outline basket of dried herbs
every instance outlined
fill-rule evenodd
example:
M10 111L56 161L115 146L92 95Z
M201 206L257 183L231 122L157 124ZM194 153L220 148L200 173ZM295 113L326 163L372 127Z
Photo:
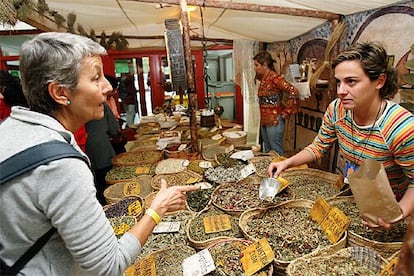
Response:
M226 168L225 166L219 165L220 166L212 167L208 168L204 173L204 177L210 182L219 184L225 182L236 182L241 180L242 179L241 170L246 166L244 165L237 165L232 167Z
M110 185L104 190L104 196L108 204L116 203L120 200L125 196L129 196L133 195L145 197L152 192L151 181L152 181L152 177L148 175L141 175L130 181L121 182Z
M387 264L387 261L383 258L373 249L366 247L349 247L347 248L343 248L332 254L314 257L305 257L299 258L290 263L287 268L287 275L291 276L298 275L307 275L311 276L328 275L358 275L371 276L379 275L384 266Z
M159 190L161 186L161 179L165 179L169 187L170 186L191 185L195 183L199 182L202 180L202 176L194 172L188 170L180 172L171 174L162 174L154 176L151 184L154 190Z
M215 161L215 157L217 153L225 153L229 148L228 146L220 145L209 145L207 146L203 146L202 149L202 155L203 159L210 161Z
M213 192L211 196L211 201L213 205L227 213L236 216L240 216L245 211L250 208L274 206L283 202L294 199L295 196L293 191L288 187L280 193L276 195L272 201L264 201L259 199L259 190L261 177L249 177L237 182L229 182L220 184Z
M133 166L147 164L155 164L163 158L163 154L162 151L154 150L135 150L137 151L132 151L118 154L112 158L113 167L114 166Z
M191 246L197 249L203 249L212 244L219 241L230 238L242 238L243 236L238 224L238 218L229 215L218 209L213 206L208 206L188 222L186 229L186 234L188 239ZM217 229L212 229L206 228L207 224L212 221L219 221L217 224Z
M319 197L328 198L335 197L343 195L346 191L340 191L340 189L343 185L342 176L335 174L316 169L308 168L306 169L298 169L286 171L282 172L281 176L287 180L290 184L289 187L296 192L295 193L297 199L306 199L314 201Z
M119 238L133 227L136 223L136 218L133 216L123 216L121 217L114 217L109 219L109 221L114 231L114 232L118 239Z
M217 163L214 161L208 161L200 159L195 159L197 160L191 160L187 168L187 169L192 171L201 175L205 174L204 173L208 168L217 166Z
M124 275L127 276L152 275L162 276L183 275L182 262L187 258L197 253L196 252L195 249L188 246L184 244L177 244L156 251L145 258L141 259L137 261L125 271ZM155 271L152 271L151 268L155 268Z
M389 257L401 248L409 222L409 220L402 220L393 224L393 227L389 230L378 229L374 230L368 228L363 224L356 204L352 197L341 197L329 199L328 203L333 206L337 207L349 217L351 221L348 230L348 246L366 246L372 248L385 258Z
M346 247L346 233L337 243L331 244L326 235L318 224L311 219L309 214L313 205L312 201L302 199L284 202L278 205L265 208L258 208L250 209L242 213L239 220L240 227L245 237L254 241L266 237L275 254L275 271L281 273L285 272L287 266L294 260L307 254L324 249L327 251L333 252Z
M126 216L133 216L137 219L141 218L143 214L144 208L144 200L139 196L128 196L123 198L119 201L115 203L107 205L104 206L103 209L107 218L109 219L112 218Z
M242 256L242 251L251 244L254 242L244 239L231 238L216 242L207 247L207 248L211 255L215 265L216 269L212 272L206 275L212 276L233 275L245 275L242 265L240 260ZM273 272L273 264L268 265L252 275L257 276L271 276Z
M178 211L165 214L162 218L162 223L171 223L171 229L175 227L176 231L163 231L160 229L155 228L153 232L149 237L137 258L138 261L146 257L152 253L158 250L177 244L182 244L189 245L185 230L187 224L189 220L195 216L195 212L188 211L182 210L184 211ZM161 228L164 225L159 224Z
M155 171L155 166L153 165L139 165L137 166L126 166L114 167L106 174L105 179L107 184L110 185L121 182L131 181L135 181L137 177L141 176L142 175L154 175Z
M215 161L216 161L218 165L224 166L226 168L234 167L240 165L244 165L244 164L241 160L237 159L231 158L231 155L236 151L232 151L225 153L226 152L220 153L216 153L215 157Z
M157 122L148 122L146 123L141 123L139 124L137 129L136 132L138 135L153 134L157 134L161 132L160 124Z
M169 158L167 159L161 160L156 166L155 170L155 174L157 175L166 174L171 174L181 172L186 170L189 163L190 162L186 159Z
M195 212L199 212L201 211L208 206L211 202L211 195L216 187L218 185L214 183L204 182L207 185L211 185L211 187L210 188L206 188L200 189L195 191L187 192L187 198L186 202L189 209ZM199 182L198 184L204 184Z
M180 143L171 143L166 146L164 150L164 154L165 158L171 158L174 156L178 156L179 154L190 153L191 151L191 142L182 142Z

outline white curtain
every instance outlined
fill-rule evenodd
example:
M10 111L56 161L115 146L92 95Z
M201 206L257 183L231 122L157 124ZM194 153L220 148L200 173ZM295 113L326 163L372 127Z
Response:
M240 86L243 99L244 129L247 133L247 143L251 144L254 143L258 143L259 133L260 112L259 109L257 93L257 86L254 80L255 75L253 57L258 51L259 47L259 43L255 41L245 40L234 40L233 45L233 57L234 79L236 84Z

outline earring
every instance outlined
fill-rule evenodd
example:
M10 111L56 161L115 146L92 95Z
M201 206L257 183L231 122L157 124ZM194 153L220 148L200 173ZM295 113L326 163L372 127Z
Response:
M68 99L66 103L68 104L66 105L68 105L72 104L71 103L70 99L69 101Z

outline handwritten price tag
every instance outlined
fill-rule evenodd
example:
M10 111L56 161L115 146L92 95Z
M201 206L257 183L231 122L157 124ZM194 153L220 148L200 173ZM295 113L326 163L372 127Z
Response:
M136 216L140 214L141 214L142 210L142 206L140 202L141 201L137 201L139 200L135 201L128 206L128 214L132 216Z
M312 208L310 212L310 215L311 219L315 221L319 224L323 223L322 222L328 214L331 208L331 207L327 201L321 197L318 197L316 201L314 203Z
M321 224L322 228L327 235L328 239L332 242L330 243L336 243L342 236L348 227L350 223L350 219L340 210L336 207L332 207L328 214L322 222Z
M214 271L216 268L214 264L214 262L210 253L207 248L185 259L184 260L182 264L183 268L183 275L186 276L200 276L208 274L210 272Z
M122 235L126 233L126 232L130 230L130 225L123 223L119 224L121 225L117 225L113 227L113 228L115 235Z
M195 183L199 181L199 179L194 177L189 178L186 182L186 184L191 184Z
M243 178L245 178L250 175L256 171L255 168L254 164L253 163L249 163L251 164L247 165L240 171L242 179Z
M225 214L221 214L223 215L208 216L203 218L204 227L205 233L212 233L224 231L232 229L231 224L231 222L229 216Z
M170 233L179 232L180 228L180 222L161 222L153 229L153 233Z
M271 247L266 238L263 238L256 242L250 245L241 252L242 256L240 260L243 268L246 273L246 275L250 276L270 263L274 260L275 256L273 251Z
M141 191L141 187L140 183L127 183L129 184L124 184L123 189L123 194L124 196L133 195L139 195Z
M137 167L135 171L135 174L139 174L137 175L144 174L149 174L150 170L150 168L148 167Z

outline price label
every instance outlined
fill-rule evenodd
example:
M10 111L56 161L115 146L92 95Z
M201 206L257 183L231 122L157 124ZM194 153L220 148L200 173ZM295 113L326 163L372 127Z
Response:
M126 232L130 230L130 225L123 223L119 224L121 225L117 225L113 226L114 233L117 235L122 235L126 233Z
M205 169L212 167L212 163L209 161L202 161L200 162L199 163L199 167Z
M161 222L153 229L153 233L170 233L179 232L181 223L179 222Z
M149 174L150 170L150 168L148 167L138 167L135 169L135 173L138 174Z
M157 275L156 270L154 258L154 256L152 253L151 255L145 258L140 261L137 268L136 269L134 276L155 276Z
M214 264L214 262L210 253L207 248L185 259L184 260L182 264L183 270L183 275L186 276L200 276L205 275L215 270L216 268Z
M310 212L310 215L311 219L315 221L319 224L323 223L322 222L328 214L331 208L331 207L327 201L321 197L318 197L314 203L312 208Z
M211 128L209 131L211 132L215 132L219 129L216 127Z
M242 179L243 178L245 178L250 175L256 171L255 167L253 163L249 163L251 164L247 165L240 171Z
M395 275L395 270L399 261L399 255L398 255L394 257L386 264L386 265L382 270L380 273L380 276L388 276Z
M187 146L187 144L182 144L178 147L178 151L180 151L184 150Z
M240 260L245 273L249 276L255 273L273 261L275 257L274 253L271 247L266 238L263 238L256 242L250 245L244 249L241 253L242 256Z
M123 194L124 196L133 195L139 195L141 191L141 187L140 183L127 183L129 184L124 184L123 189Z
M222 137L223 139L223 136L219 134L217 134L213 136L212 135L211 139L216 141L221 139Z
M223 215L208 216L203 218L204 227L205 233L212 233L224 231L232 229L231 224L230 217L225 214L221 214Z
M332 207L334 208L331 208L328 214L322 222L321 224L322 228L327 235L328 239L332 242L330 243L336 243L342 236L348 227L350 223L350 219L340 210L336 207Z
M229 147L225 148L225 153L228 153L234 150L234 146L232 143Z
M141 214L142 210L142 206L139 200L138 200L136 201L135 201L128 206L128 214L132 216L136 216L140 214Z

